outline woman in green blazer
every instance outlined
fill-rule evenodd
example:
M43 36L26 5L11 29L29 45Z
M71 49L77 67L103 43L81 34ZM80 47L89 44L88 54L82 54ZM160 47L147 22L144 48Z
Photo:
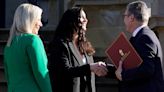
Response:
M51 88L49 76L47 66L47 58L45 50L42 42L39 36L37 35L39 30L42 25L41 20L42 9L34 5L30 4L21 4L16 10L14 17L14 20L10 31L10 35L6 46L4 52L4 58L5 72L7 80L8 88L8 92L52 92Z

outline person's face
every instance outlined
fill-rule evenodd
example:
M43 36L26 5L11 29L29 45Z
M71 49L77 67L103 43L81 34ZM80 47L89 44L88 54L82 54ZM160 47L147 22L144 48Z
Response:
M34 22L34 27L33 32L34 34L38 34L38 32L40 28L41 26L42 28L41 16L36 20L35 24Z
M123 17L124 15L124 22L126 29L126 31L130 32L128 31L130 31L131 23L131 16L130 18L131 14L130 16L127 10L125 11Z
M84 11L82 10L80 14L80 21L79 25L82 26L82 29L85 30L87 29L88 18L87 20L86 15Z

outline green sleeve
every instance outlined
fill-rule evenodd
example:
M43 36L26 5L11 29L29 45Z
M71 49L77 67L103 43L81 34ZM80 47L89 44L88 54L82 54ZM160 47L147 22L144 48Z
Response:
M51 87L49 75L47 67L47 58L43 44L40 38L38 37L33 37L32 40L31 44L27 47L27 51L30 58L30 62L32 67L33 73L37 83L40 88L41 92L52 92Z

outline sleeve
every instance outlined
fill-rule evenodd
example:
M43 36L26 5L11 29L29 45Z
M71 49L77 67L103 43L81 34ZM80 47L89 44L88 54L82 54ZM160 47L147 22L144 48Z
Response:
M37 83L40 88L41 92L52 92L50 82L49 75L47 67L47 58L43 44L40 38L38 37L33 37L32 42L27 48L28 56L29 54L30 61L32 68L33 73Z
M123 80L127 81L134 80L145 80L150 79L153 75L155 71L155 66L154 61L155 55L157 48L155 44L156 43L153 43L152 39L149 37L145 35L143 35L139 40L137 44L136 49L139 54L141 57L143 61L141 65L139 67L132 69L127 70L122 72L122 76Z

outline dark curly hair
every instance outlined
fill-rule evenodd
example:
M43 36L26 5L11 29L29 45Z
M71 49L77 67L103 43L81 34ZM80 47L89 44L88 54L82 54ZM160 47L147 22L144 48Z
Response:
M62 41L68 41L66 42L73 41L73 36L75 32L78 33L78 37L77 46L81 54L84 54L85 52L89 55L93 55L95 52L95 51L91 44L87 39L85 35L85 31L83 30L81 26L79 26L80 21L80 17L81 11L84 9L80 7L74 7L72 8L67 10L63 15L55 31L54 38L53 40L60 39L64 40Z

